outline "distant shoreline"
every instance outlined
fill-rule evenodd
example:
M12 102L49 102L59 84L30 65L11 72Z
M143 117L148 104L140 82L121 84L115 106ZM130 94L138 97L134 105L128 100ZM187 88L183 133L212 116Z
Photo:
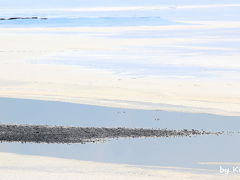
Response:
M45 20L49 19L44 17L42 18L40 18L35 16L33 17L14 17L4 18L0 18L0 20L15 20L28 19L36 19Z

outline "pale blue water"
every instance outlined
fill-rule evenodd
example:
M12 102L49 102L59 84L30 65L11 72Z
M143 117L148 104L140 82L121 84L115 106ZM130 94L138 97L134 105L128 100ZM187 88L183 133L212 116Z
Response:
M119 163L125 163L135 165L147 165L168 166L191 167L218 170L218 166L199 165L198 162L204 161L231 162L239 162L240 159L238 155L240 146L238 142L239 134L233 134L229 135L188 137L170 138L146 138L110 140L106 142L96 144L92 143L88 144L37 144L29 143L25 144L17 143L0 143L0 151L6 152L67 158L93 161ZM213 131L239 131L240 121L239 117L232 117L203 114L197 114L172 112L153 110L142 110L102 107L69 103L5 98L0 98L0 122L10 124L37 124L75 126L92 127L127 127L134 128L138 127L149 128L190 129L201 129Z
M50 18L46 20L38 19L26 19L10 20L0 21L0 27L100 27L111 27L118 26L116 27L127 26L154 26L165 25L182 24L180 23L172 22L168 20L165 20L159 17L90 17L68 18L51 18L50 16Z

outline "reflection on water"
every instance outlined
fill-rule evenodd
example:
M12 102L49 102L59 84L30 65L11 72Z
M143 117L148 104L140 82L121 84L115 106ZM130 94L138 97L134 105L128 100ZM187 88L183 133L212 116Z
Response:
M62 144L37 144L29 143L25 144L17 143L1 143L0 148L2 152L11 152L23 154L39 155L68 158L84 160L142 165L174 166L208 168L218 169L218 166L201 165L197 162L239 162L240 158L237 156L239 148L238 140L239 134L231 134L233 135L188 137L170 138L153 138L123 139L111 140L103 143L93 144L95 143L85 144L72 144L68 145ZM92 127L140 127L182 129L200 129L216 131L222 130L227 131L237 131L240 124L239 117L232 117L202 114L191 114L175 112L154 111L114 108L103 107L57 102L4 98L0 98L0 122L11 124L37 124L58 125Z

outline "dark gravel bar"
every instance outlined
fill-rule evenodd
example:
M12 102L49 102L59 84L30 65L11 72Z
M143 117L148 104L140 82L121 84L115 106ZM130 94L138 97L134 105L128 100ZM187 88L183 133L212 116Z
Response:
M49 18L45 18L33 17L11 17L7 18L0 18L0 20L15 20L28 19L37 19L46 20Z
M151 137L177 137L203 135L219 135L224 133L222 132L209 132L201 130L195 130L193 129L189 130L185 129L181 130L157 129L148 129L138 128L134 129L128 128L106 128L84 127L70 127L56 126L50 127L52 126L34 125L6 125L2 124L0 127L0 142L20 142L24 143L28 142L39 143L78 143L97 142L115 138L128 138Z

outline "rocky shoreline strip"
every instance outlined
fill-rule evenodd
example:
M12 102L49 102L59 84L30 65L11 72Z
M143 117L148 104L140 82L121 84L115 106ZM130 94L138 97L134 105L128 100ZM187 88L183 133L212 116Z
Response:
M209 132L201 130L193 130L195 129L189 130L185 129L181 130L157 129L148 129L138 128L134 129L128 128L106 128L84 127L71 127L55 126L31 125L6 125L2 124L0 127L0 142L20 142L24 143L28 142L39 143L83 143L103 141L107 139L120 138L127 138L150 137L180 137L187 136L189 137L199 135L219 135L224 133L222 132Z
M22 20L31 19L35 19L45 20L49 19L44 17L43 18L35 17L11 17L9 18L0 18L0 20Z

